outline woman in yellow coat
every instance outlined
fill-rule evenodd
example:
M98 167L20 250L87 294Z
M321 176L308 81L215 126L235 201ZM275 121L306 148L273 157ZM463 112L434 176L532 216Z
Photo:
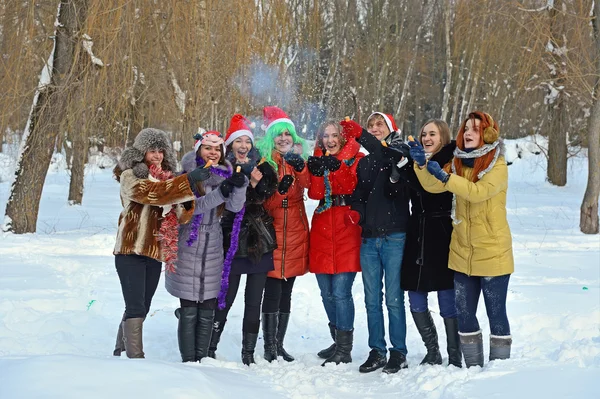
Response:
M443 167L433 160L421 167L415 162L415 171L421 184L426 191L433 193L448 191L454 193L454 203L452 215L454 227L450 245L449 268L455 271L455 288L461 346L467 367L476 365L483 366L483 343L482 334L476 315L479 296L483 295L490 326L490 360L509 358L512 341L506 310L506 301L509 279L514 270L512 239L506 215L506 196L508 184L508 172L497 124L489 114L475 111L462 123L456 140L457 144L453 160ZM413 159L422 156L423 148L416 142L410 142Z

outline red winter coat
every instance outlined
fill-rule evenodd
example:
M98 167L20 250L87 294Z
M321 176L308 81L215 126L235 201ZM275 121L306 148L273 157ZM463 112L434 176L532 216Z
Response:
M344 206L334 206L320 213L314 213L312 221L310 236L310 249L309 256L310 272L324 274L334 274L346 272L361 272L360 263L361 229L359 225L345 226L345 214L351 210L349 205ZM356 168L359 160L365 155L359 152L360 146L355 140L349 140L335 157L342 162L339 170L329 174L332 195L344 195L349 196L355 189L357 182ZM318 177L310 175L311 183L309 190L309 198L320 200L325 198L325 184L324 177ZM314 156L322 156L322 151L317 145L314 152ZM349 161L350 167L343 161Z
M282 195L277 191L263 203L268 213L273 217L277 243L278 247L273 254L275 269L269 272L267 276L280 279L304 275L308 272L309 228L304 203L304 189L311 183L307 166L301 172L297 172L287 163L283 164L283 160L280 154L275 150L272 157L278 166L278 183L285 174L293 175L295 179L286 195ZM283 208L283 202L287 198L287 208Z

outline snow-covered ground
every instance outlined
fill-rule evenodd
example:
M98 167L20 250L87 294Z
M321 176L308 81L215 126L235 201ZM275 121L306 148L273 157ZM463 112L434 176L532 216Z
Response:
M527 140L509 141L507 157L511 162L508 206L509 220L513 233L516 270L509 287L508 308L514 342L511 360L486 363L485 368L462 369L418 365L426 350L409 315L407 336L409 369L392 376L378 372L362 375L357 368L368 356L366 321L362 283L359 277L353 288L356 307L355 338L352 364L321 367L315 352L331 344L327 324L314 275L297 278L292 305L293 314L286 340L286 349L298 359L290 364L281 360L270 364L262 359L262 340L257 345L257 364L246 368L240 362L242 291L234 305L217 353L219 360L207 359L201 364L181 364L176 339L177 321L173 313L179 302L164 291L162 280L144 329L145 361L112 357L117 325L124 308L112 252L119 209L118 186L107 169L90 166L86 174L83 206L67 205L69 177L59 159L47 175L36 234L18 235L0 233L0 398L227 398L231 397L294 398L546 398L600 398L600 235L587 236L578 232L579 210L587 175L586 158L578 157L569 160L569 184L561 189L544 182L545 159L526 150L517 158L518 148L527 148ZM435 297L430 299L444 354L445 336ZM3 214L9 190L8 173L0 182L0 214ZM489 330L482 303L479 314L487 345ZM310 200L307 204L311 214L316 204ZM9 167L3 158L2 172Z

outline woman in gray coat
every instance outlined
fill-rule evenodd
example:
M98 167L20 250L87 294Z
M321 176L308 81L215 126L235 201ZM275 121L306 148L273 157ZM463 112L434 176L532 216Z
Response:
M209 131L196 138L195 151L188 152L182 159L182 167L185 171L208 165L211 172L210 177L193 187L197 198L192 222L179 228L177 259L171 265L167 264L166 289L172 295L180 299L181 308L175 312L179 320L178 329L178 342L183 362L198 361L207 355L211 334L213 320L218 298L223 302L226 294L229 268L227 266L228 260L223 251L223 235L219 220L225 208L242 216L248 180L243 173L233 171L231 165L224 157L223 140L218 132Z

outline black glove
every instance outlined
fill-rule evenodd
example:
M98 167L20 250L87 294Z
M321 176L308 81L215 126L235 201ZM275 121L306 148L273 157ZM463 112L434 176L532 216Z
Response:
M230 181L227 179L220 184L219 188L222 194L225 198L229 197L229 196L233 190L234 186L234 184Z
M245 175L249 177L251 173L255 166L255 164L253 163L244 163L242 164L238 164L234 166L234 171L238 165L241 169L241 172Z
M398 163L402 158L404 155L400 148L390 147L382 147L381 150L383 159L394 164Z
M187 177L190 184L190 185L194 185L196 183L201 182L208 179L210 176L210 168L198 167L192 171L188 173L187 172Z
M322 158L320 157L310 156L307 161L307 166L309 170L309 171L312 175L317 177L321 177L324 175L325 169Z
M293 167L297 172L301 172L304 168L305 166L305 162L300 155L297 154L292 152L288 152L284 157L285 161Z
M234 172L227 180L231 182L234 186L239 188L243 186L246 180L246 179L245 175L241 172Z
M288 191L292 184L294 180L293 176L291 175L284 175L281 181L279 182L278 187L278 191L281 195L285 195Z
M333 172L337 171L340 167L341 165L341 161L340 161L335 157L331 155L327 156L322 156L322 161L324 165L325 168L332 172Z
M400 177L400 173L396 164L392 164L391 167L390 177L389 178L392 183L396 183L399 181Z

